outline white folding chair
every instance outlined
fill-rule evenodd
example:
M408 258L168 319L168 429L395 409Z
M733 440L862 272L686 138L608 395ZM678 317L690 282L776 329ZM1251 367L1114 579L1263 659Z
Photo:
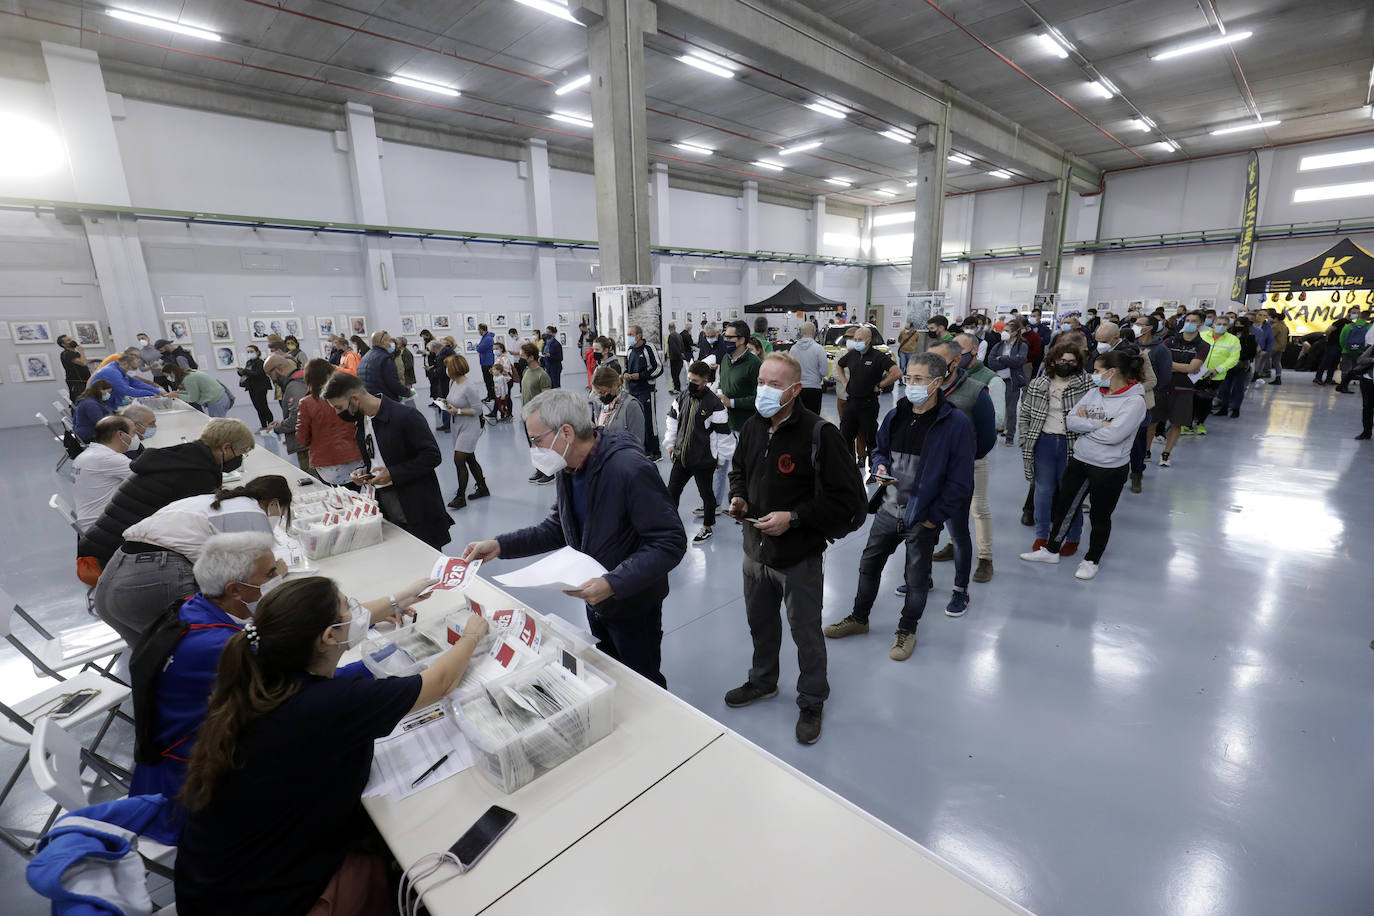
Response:
M36 420L47 429L50 434L60 442L60 439L63 428L60 424L56 424L48 420L46 416L40 411L35 413Z
M50 496L49 504L75 532L79 538L83 533L78 523L74 510L61 495L55 493Z
M98 621L65 629L54 636L23 609L8 591L0 586L0 636L17 649L33 666L35 675L48 677L59 682L67 680L61 672L74 668L94 669L103 675L109 676L115 662L128 647L123 638L106 623ZM31 647L13 632L13 618L16 614L38 634L41 640L37 647ZM100 659L108 659L104 665L96 664Z
M72 415L73 407L69 402L65 403L60 400L54 400L52 404L56 412L57 416L70 419Z
M88 766L95 770L98 778L112 781L98 761L85 754L79 742L51 718L44 718L35 725L29 755L29 768L37 786L56 803L59 809L74 811L90 805L89 789L82 777L82 770ZM138 851L146 860L166 868L175 861L176 848L142 836L138 840ZM119 781L113 781L114 785L125 788Z

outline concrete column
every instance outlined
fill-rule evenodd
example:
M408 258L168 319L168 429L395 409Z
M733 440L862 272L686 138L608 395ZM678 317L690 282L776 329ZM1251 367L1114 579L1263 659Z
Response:
M1059 291L1061 258L1063 244L1065 195L1067 191L1067 170L1050 188L1045 202L1041 242L1041 254L1038 270L1036 294L1051 294Z
M826 218L826 194L816 196L813 200L813 208L809 218L811 222L811 240L810 253L818 256L824 254L824 230ZM824 296L825 269L820 263L812 266L809 285L812 291Z
M758 183L753 180L746 180L743 185L743 192L741 204L742 237L742 250L753 253L758 252L760 244L758 192ZM763 299L761 284L758 279L760 266L757 262L742 262L741 277L741 306Z
M93 51L43 41L42 52L74 182L76 201L126 207L132 204L97 55ZM146 332L156 338L162 335L162 325L151 286L135 220L110 214L84 217L83 223L114 346L123 348L133 344L137 332Z
M538 236L550 237L554 236L551 193L551 170L549 165L547 143L543 139L533 138L528 141L529 167L526 183L531 233ZM541 328L555 322L558 305L557 262L555 250L539 247L534 260L534 291L537 326Z
M645 108L644 33L657 31L656 6L647 0L576 0L570 5L576 18L587 24L592 119L595 125L592 136L597 198L597 219L602 285L641 284L651 281Z
M910 284L911 290L932 290L938 287L941 254L946 170L949 145L949 131L939 124L926 124L918 131L915 143L917 155L917 181L915 199L915 216Z
M344 107L349 145L349 170L354 192L355 218L358 222L379 225L388 224L387 208L380 164L381 148L376 134L373 112L370 106L349 102ZM397 282L389 240L381 237L363 236L364 283L371 321L369 326L373 331L383 329L399 335L400 309Z
M651 237L654 243L661 246L670 244L670 195L668 166L664 163L655 163L651 168L649 189ZM669 314L675 310L679 311L678 328L682 328L683 316L690 311L690 303L684 303L681 308L675 308L672 278L673 258L660 255L652 260L653 282L662 288L662 309L664 328L671 319Z

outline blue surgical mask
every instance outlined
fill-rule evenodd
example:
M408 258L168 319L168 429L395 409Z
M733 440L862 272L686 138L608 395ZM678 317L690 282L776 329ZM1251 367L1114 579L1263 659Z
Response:
M147 427L144 432L140 435L140 439L145 442L154 438L157 431L156 427Z
M112 392L105 392L101 394L100 399L104 402L109 402L112 398Z
M1093 384L1100 388L1106 388L1108 383L1106 378L1100 373L1093 373L1092 378Z
M866 341L851 340L850 345L851 349L861 352L866 348Z
M777 414L784 405L782 401L783 390L761 385L757 388L755 396L755 406L758 413L765 418L770 418Z
M1064 323L1060 325L1060 332L1068 332L1072 330L1072 325L1068 323Z
M912 385L908 384L905 388L905 395L908 401L914 406L918 406L924 403L929 398L930 394L928 387L921 385Z
M1198 325L1194 322L1186 322L1182 327L1183 333L1196 333L1198 329Z
M1228 329L1228 325L1224 324L1213 325L1215 333L1219 335L1226 333Z
M724 347L727 353L731 353L737 349L739 343L737 339L723 339Z
M387 353L394 353L396 349L396 345L394 341L387 344Z
M1205 318L1204 323L1207 326L1212 326L1214 321L1212 318Z

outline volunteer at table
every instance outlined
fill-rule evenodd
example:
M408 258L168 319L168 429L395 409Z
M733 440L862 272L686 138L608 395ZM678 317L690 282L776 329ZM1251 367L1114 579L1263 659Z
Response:
M418 675L377 680L333 677L344 651L362 642L369 624L369 610L347 598L330 578L311 577L285 583L261 599L250 621L224 644L205 722L200 726L181 799L189 813L178 846L175 874L177 910L183 916L241 916L247 912L283 916L316 912L338 915L391 912L385 860L369 850L381 847L360 804L372 763L374 741L389 734L406 714L439 701L457 686L488 624L474 615L461 639Z

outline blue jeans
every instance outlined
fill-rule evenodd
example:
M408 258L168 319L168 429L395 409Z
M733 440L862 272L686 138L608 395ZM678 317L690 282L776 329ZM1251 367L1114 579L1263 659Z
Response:
M944 527L949 531L954 554L955 573L954 586L966 591L969 585L973 550L972 539L970 531L968 510L966 508L947 520Z
M1065 435L1042 433L1036 441L1034 456L1034 509L1036 538L1049 540L1054 500L1059 484L1068 465L1068 441ZM1081 504L1074 511L1066 540L1077 543L1080 539L1083 525Z
M883 569L888 559L901 544L906 544L904 575L906 591L898 629L914 632L922 616L931 584L932 555L941 529L917 525L914 530L908 530L903 521L881 508L874 516L867 542L861 556L857 587L852 614L858 621L867 622L879 588Z
M913 354L899 351L898 354L898 364L901 371L904 375L908 363Z
M221 418L226 417L234 402L231 394L226 390L225 394L214 401L210 402L205 405L205 411L211 418Z

